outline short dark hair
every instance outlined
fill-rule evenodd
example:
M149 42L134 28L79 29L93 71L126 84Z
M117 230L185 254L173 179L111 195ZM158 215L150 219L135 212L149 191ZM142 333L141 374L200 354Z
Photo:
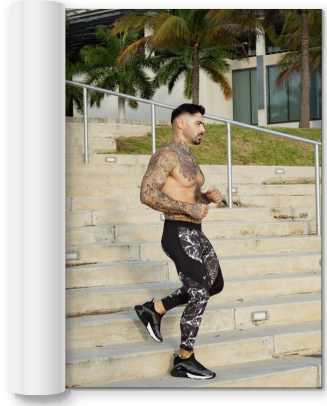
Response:
M173 126L173 120L182 114L187 113L191 115L193 115L199 112L200 113L203 115L205 114L205 108L201 105L185 103L179 106L175 109L172 111L171 118L171 123Z

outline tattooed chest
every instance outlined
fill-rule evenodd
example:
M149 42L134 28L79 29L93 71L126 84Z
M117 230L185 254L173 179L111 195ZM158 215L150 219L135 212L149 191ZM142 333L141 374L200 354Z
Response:
M192 185L196 182L197 176L197 168L195 163L191 156L189 156L185 154L179 154L178 157L178 165L176 168L176 174L178 174L181 179Z

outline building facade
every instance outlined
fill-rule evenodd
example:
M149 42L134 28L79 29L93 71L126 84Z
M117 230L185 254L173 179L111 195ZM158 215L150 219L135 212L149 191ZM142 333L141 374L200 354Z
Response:
M264 126L278 126L298 128L299 124L301 89L301 75L293 76L288 85L282 90L275 91L274 82L280 70L276 64L283 54L281 50L273 47L267 36L260 36L254 45L244 44L250 59L246 60L228 60L231 66L231 71L226 76L233 90L233 99L226 101L219 86L210 79L204 72L200 70L200 104L206 108L206 113L220 117L255 125ZM131 11L149 11L144 9L138 10L80 10L66 9L70 25L66 33L67 48L72 49L75 57L83 44L97 43L95 36L95 27L100 24L109 25L116 19ZM321 128L322 108L322 85L319 75L315 73L310 76L310 127L316 127ZM179 79L170 95L165 87L158 89L154 95L153 100L176 106L193 101L183 98L183 82ZM89 117L118 118L118 97L110 95L104 98L100 107L88 108ZM133 110L125 103L126 119L151 119L151 113L150 106L140 103L137 110ZM170 121L171 110L156 107L156 119ZM276 17L273 22L277 35L281 32L283 21ZM147 74L151 79L154 75L153 71L147 70ZM74 116L81 116L74 108ZM207 124L214 121L206 120ZM145 36L150 35L146 31ZM78 81L78 77L73 79Z

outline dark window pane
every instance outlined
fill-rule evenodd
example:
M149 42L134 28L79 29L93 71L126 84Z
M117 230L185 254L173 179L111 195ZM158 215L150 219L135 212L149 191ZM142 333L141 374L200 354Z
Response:
M235 121L251 124L250 98L250 80L249 69L237 71L232 73L233 99L233 117Z
M299 74L293 74L290 80L289 85L289 101L290 117L290 121L295 120L299 121L300 117L301 92L301 75Z
M266 101L267 119L267 124L271 123L270 122L270 102L269 83L269 69L270 68L266 67Z
M250 70L251 76L251 100L252 120L252 125L257 125L258 123L258 108L257 89L257 71L256 69L252 69Z
M268 85L269 91L269 105L266 105L268 109L270 106L270 123L287 122L288 120L288 98L287 89L277 90L274 93L275 87L274 82L280 70L278 70L277 66L269 66L269 81Z
M316 72L310 76L310 119L321 119L322 115L321 114L321 80L318 73Z

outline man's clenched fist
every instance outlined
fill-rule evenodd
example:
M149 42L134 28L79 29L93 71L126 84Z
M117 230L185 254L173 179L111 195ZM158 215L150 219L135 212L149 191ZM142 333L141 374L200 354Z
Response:
M210 201L211 202L218 203L222 201L222 199L221 192L217 189L212 189L214 190L208 189L207 194L207 196Z

